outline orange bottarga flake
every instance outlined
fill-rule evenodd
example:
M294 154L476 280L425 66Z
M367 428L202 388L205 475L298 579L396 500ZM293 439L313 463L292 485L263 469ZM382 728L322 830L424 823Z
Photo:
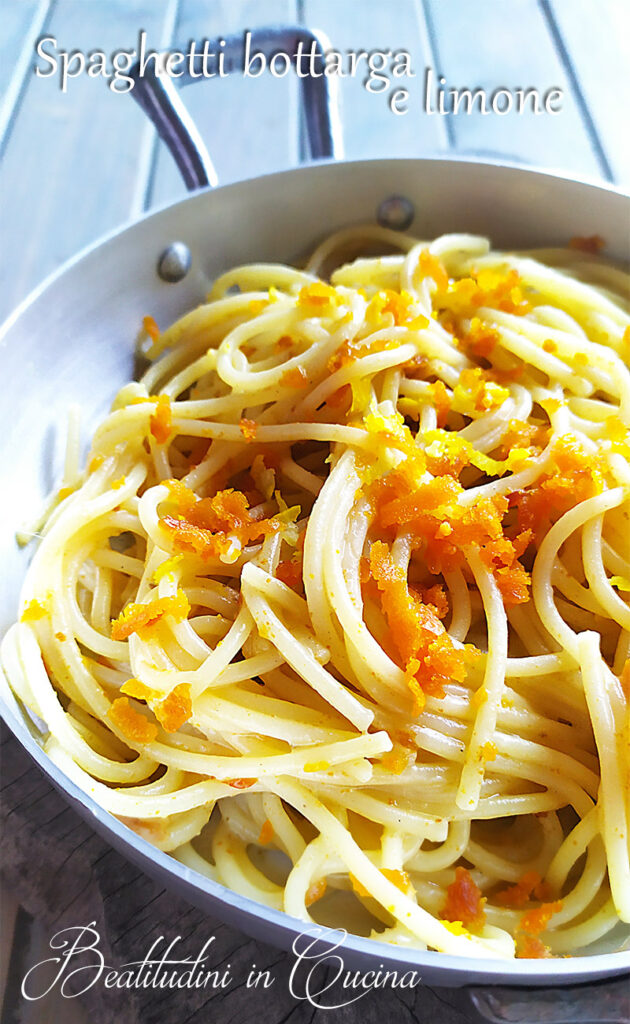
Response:
M512 450L517 448L529 449L531 454L539 454L549 441L549 428L541 427L519 420L513 419L508 422L508 428L502 439L499 455L500 459L506 459Z
M421 668L421 662L416 658L411 658L407 663L405 673L405 681L413 698L412 714L417 717L423 712L426 703L426 693L419 681L417 676ZM444 690L436 692L436 696L444 696Z
M557 439L552 452L553 460L560 474L564 475L575 474L582 474L590 481L591 487L597 474L601 472L602 460L587 452L576 437L570 434L565 434Z
M422 589L421 594L423 603L431 607L440 619L446 618L449 610L449 605L443 585L436 584L431 587Z
M150 418L150 431L158 444L163 444L167 442L171 435L172 431L172 413L170 400L167 395L160 395L157 400L155 411Z
M225 490L218 491L213 497L201 499L192 504L186 513L187 520L195 525L214 532L235 531L251 525L254 521L249 510L247 499L242 492L230 488Z
M308 889L305 896L305 904L307 908L321 899L325 893L327 888L327 883L325 879L321 879L317 882L312 884Z
M249 788L255 784L258 780L255 778L236 778L229 780L225 780L225 783L231 787L240 790Z
M535 485L524 491L514 492L510 498L510 504L517 507L519 523L522 529L531 530L534 536L538 539L547 532L552 522L579 503L601 492L603 484L604 459L585 450L576 437L569 433L558 438L554 444L551 455L552 472L539 478Z
M421 646L427 632L433 637L439 636L444 629L435 612L429 609L409 590L406 570L394 563L387 545L381 541L374 541L370 551L370 566L371 574L381 594L381 605L391 628L396 627L395 642L404 661L414 658Z
M144 317L142 321L144 330L154 343L160 337L160 330L155 320L152 316L148 315Z
M371 579L369 558L362 556L359 561L359 579L361 584L367 584Z
M563 905L561 900L548 903L544 903L539 907L528 911L522 915L517 929L531 936L536 936L545 931L552 916L560 911Z
M393 734L393 738L396 742L409 749L414 751L414 755L417 750L417 746L415 738L412 732L406 729L400 729Z
M352 364L358 359L376 352L384 351L398 347L401 342L397 339L381 339L372 342L369 337L365 339L359 340L352 339L345 342L332 354L327 363L327 369L331 374L343 367Z
M142 639L146 639L150 628L166 615L171 615L178 622L186 619L190 610L190 605L183 591L178 590L176 595L160 598L147 604L131 602L112 623L111 634L112 639L119 641L125 640L133 633L137 633Z
M197 499L193 492L176 480L168 483L171 496L178 508L179 516L167 514L160 518L160 524L170 535L175 546L180 550L193 552L205 559L219 556L230 548L229 535L235 537L242 545L280 530L280 524L272 519L255 519L250 510L247 498L242 492L231 489L219 491L211 498Z
M280 561L277 567L276 572L276 578L294 590L298 588L302 582L302 563L291 560Z
M177 685L154 709L156 717L167 733L176 732L190 717L192 713L191 688L189 684L183 683Z
M394 526L411 525L415 528L431 531L434 518L439 523L443 518L443 512L455 502L462 490L461 486L451 478L439 478L429 481L426 485L419 486L410 466L404 462L400 467L389 473L387 477L375 482L371 492L375 502L378 525L385 528Z
M520 603L528 600L529 576L518 560L531 539L526 529L513 541L504 535L502 520L508 508L508 501L504 496L480 497L472 505L459 505L458 498L463 491L460 482L449 476L438 477L423 485L413 484L404 465L375 484L372 489L375 501L377 525L383 528L404 526L426 545L425 558L429 570L436 574L464 565L466 549L472 545L478 548L485 563L491 571L506 603Z
M441 917L452 922L460 922L468 928L474 927L479 928L484 924L485 918L484 905L486 901L481 895L481 891L474 881L468 870L462 867L455 867L455 881L448 886L445 906L441 912Z
M384 769L395 775L399 775L409 767L415 763L416 757L416 751L402 744L394 743L391 750L383 754L381 758L381 764Z
M598 254L606 244L604 239L600 236L596 234L591 236L575 236L570 239L568 245L569 248L591 254Z
M480 412L487 412L500 406L509 396L509 390L495 381L490 372L478 367L463 370L453 393L454 404L461 406L460 411L467 415L473 411Z
M444 291L448 288L449 280L448 274L444 266L441 261L427 250L423 250L420 254L417 271L414 275L414 279L418 278L418 284L420 279L427 277L433 278L439 290Z
M394 563L386 544L375 540L370 551L370 569L381 595L381 604L406 671L407 682L414 697L414 710L417 715L422 709L426 694L444 697L444 685L451 680L464 681L467 672L466 665L470 658L469 649L457 650L432 606L424 604L408 587L406 571Z
M349 878L352 888L357 895L362 898L366 898L371 895L369 891L359 880L356 876L349 872Z
M124 696L114 700L107 714L110 719L123 735L127 739L134 743L140 744L151 743L157 738L158 728L156 724L149 721L140 713L136 711L130 703L128 697Z
M530 598L529 587L531 580L530 575L517 560L512 567L504 567L496 570L494 576L505 605L514 605L527 602Z
M47 612L46 608L43 603L33 598L26 606L23 611L20 618L20 622L30 622L37 621L46 616Z
M224 531L213 532L206 528L194 525L188 521L165 515L160 521L164 527L170 534L176 547L181 550L197 553L205 560L214 557L218 557L229 549L230 544ZM243 544L275 532L279 529L279 525L269 520L260 520L231 531Z
M290 349L293 345L293 339L288 335L282 335L276 342L277 349L282 350Z
M479 317L472 317L469 329L463 340L473 353L475 355L482 358L487 358L492 352L499 340L499 335L496 330L487 326Z
M494 366L492 370L492 376L497 383L505 385L520 380L524 374L526 365L522 364L508 369L501 369Z
M437 417L437 426L440 428L444 427L450 410L450 399L446 387L442 381L438 380L428 385L432 403L436 411Z
M316 281L311 284L304 286L300 291L298 298L298 306L304 310L307 315L324 315L327 311L327 307L334 306L338 304L341 297L337 292L335 288L321 281Z
M493 741L487 741L480 749L481 759L484 763L486 762L495 760L498 753L496 745Z
M541 899L548 898L550 894L548 884L542 882L540 875L535 871L529 871L523 875L516 884L496 893L493 899L502 906L517 908L522 908L532 898Z
M524 530L513 540L504 537L490 541L480 550L481 557L486 565L492 572L498 588L506 605L512 605L527 602L529 598L529 592L528 588L531 581L529 574L518 560L525 550L532 538L531 530Z
M349 341L343 343L329 358L327 364L327 370L331 375L341 368L354 362L364 351L367 355L366 346L360 346L355 342ZM350 391L349 385L345 385L348 391Z
M67 640L67 636L62 632L57 632L53 635L55 635L55 639L59 641L61 644L61 642L65 642Z
M406 893L410 885L410 879L408 873L403 870L382 868L380 872L402 892Z
M162 481L168 490L170 499L176 504L178 513L185 516L195 505L197 501L196 494L180 480L174 479Z
M435 574L464 565L466 548L474 544L490 569L506 603L520 603L529 599L529 576L518 560L532 538L526 529L513 540L505 536L502 521L508 507L508 501L504 496L481 497L469 505L460 505L457 498L464 492L459 481L447 476L437 478L424 485L409 486L410 481L402 466L389 475L376 489L377 522L382 527L405 526L426 544L425 557L428 569Z
M556 354L558 346L552 339L546 339L542 345L543 351L550 354Z
M239 425L240 431L247 442L251 442L255 439L257 431L257 423L253 420L245 418L240 418Z
M472 272L471 276L450 283L446 289L442 289L438 296L437 305L440 310L447 309L456 315L471 316L480 307L487 307L518 315L523 315L531 310L531 305L525 298L521 286L521 280L516 270L481 269Z
M339 408L344 406L348 406L351 400L351 389L349 385L345 385L327 397L326 404L333 408Z
M155 699L160 697L160 692L148 686L135 677L131 677L120 687L120 693L134 698L146 701Z
M429 449L427 453L427 468L432 475L438 477L448 475L458 478L463 468L470 464L470 458L473 451L472 447L459 437L456 432L449 432L440 448L439 454L435 454Z
M542 958L549 958L551 955L550 949L539 939L529 935L519 936L517 944L516 953L516 958L531 958L535 959Z
M260 845L268 845L274 837L274 829L270 819L265 819L261 828L258 841Z
M308 387L309 382L307 373L304 368L300 366L296 366L285 371L280 378L280 383L285 386L295 389L302 389Z
M375 327L380 327L383 316L391 314L395 326L405 326L417 330L426 328L430 322L425 315L417 315L412 308L418 301L411 293L405 291L397 292L390 289L385 289L376 293L369 302L366 311L366 319L369 324Z

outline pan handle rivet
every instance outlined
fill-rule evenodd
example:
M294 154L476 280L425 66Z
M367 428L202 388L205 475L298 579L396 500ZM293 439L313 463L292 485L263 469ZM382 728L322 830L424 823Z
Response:
M414 218L415 213L414 206L408 198L398 195L392 195L381 202L377 210L377 221L383 227L402 231L407 229L411 224Z
M170 244L160 255L157 266L157 270L158 274L163 281L170 283L175 283L180 281L185 277L189 270L191 265L191 256L190 249L182 242L177 241Z

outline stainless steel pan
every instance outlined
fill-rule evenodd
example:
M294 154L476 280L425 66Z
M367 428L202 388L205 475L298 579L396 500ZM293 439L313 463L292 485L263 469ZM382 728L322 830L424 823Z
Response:
M58 474L67 408L77 402L83 408L85 437L104 413L117 389L134 374L134 340L143 315L150 313L165 325L202 299L212 279L223 269L252 260L292 262L329 232L346 225L380 218L396 227L413 217L412 232L426 238L451 230L488 234L495 247L564 244L571 235L602 235L612 258L626 255L630 202L613 188L505 165L453 159L378 160L344 163L330 161L219 188L206 188L135 223L82 252L46 281L17 309L0 332L0 370L3 384L0 428L3 441L0 547L3 581L0 597L0 632L13 621L28 553L17 548L14 531L30 517ZM261 906L195 873L161 852L105 812L50 763L40 747L41 731L2 682L1 710L11 730L58 789L109 843L170 889L252 935L288 949L301 928L300 922ZM346 965L364 967L375 960L391 968L416 967L425 982L436 985L567 986L630 972L630 950L548 961L485 962L397 948L350 935L344 946ZM211 165L172 86L164 80L142 78L133 91L169 145L191 190L213 181ZM313 159L339 155L338 126L324 86L303 80L304 115ZM564 1010L552 1010L548 1020L624 1020L623 1010L589 1009L578 988L560 996ZM509 1011L498 990L482 990L477 997L492 1019L525 1020L513 999ZM276 30L254 40L258 48L289 49L303 30ZM240 39L228 42L235 55ZM608 981L604 994L615 995ZM596 988L587 999L601 998Z

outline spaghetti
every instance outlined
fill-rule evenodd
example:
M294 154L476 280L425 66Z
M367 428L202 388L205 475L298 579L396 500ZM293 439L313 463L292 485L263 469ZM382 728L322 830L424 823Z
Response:
M152 317L145 318L143 346L151 364L140 382L125 385L95 435L85 472L70 472L48 515L23 589L21 618L4 639L2 659L14 693L47 724L46 751L68 776L113 814L181 862L247 896L306 921L341 924L387 942L483 958L570 954L630 923L629 807L630 675L630 320L626 275L600 261L588 240L566 250L508 254L492 251L484 238L450 234L427 244L384 229L342 231L320 246L304 270L260 264L236 268L217 279L207 301L161 333Z

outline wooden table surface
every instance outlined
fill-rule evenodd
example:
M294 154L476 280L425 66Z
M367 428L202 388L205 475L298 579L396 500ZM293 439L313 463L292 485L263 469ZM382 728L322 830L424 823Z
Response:
M219 37L268 24L291 23L324 30L335 49L406 49L412 53L416 77L410 81L410 113L396 118L381 96L368 94L360 77L341 80L341 114L346 158L473 153L630 187L630 5L624 0L294 0L3 0L0 27L0 235L5 243L0 269L0 321L44 277L85 245L146 211L186 193L170 157L130 96L115 94L100 80L78 77L63 94L54 82L33 75L34 46L41 36L55 36L59 48L110 51L135 47L139 29L146 29L149 47L184 49L191 38ZM222 183L296 165L302 156L296 80L264 77L252 81L236 75L188 87L185 99L207 142ZM426 65L445 78L448 87L538 87L541 91L554 86L564 90L563 111L557 116L524 114L429 117L421 113L422 78ZM6 960L17 902L5 897L3 945ZM65 1003L66 1024L78 1010Z

